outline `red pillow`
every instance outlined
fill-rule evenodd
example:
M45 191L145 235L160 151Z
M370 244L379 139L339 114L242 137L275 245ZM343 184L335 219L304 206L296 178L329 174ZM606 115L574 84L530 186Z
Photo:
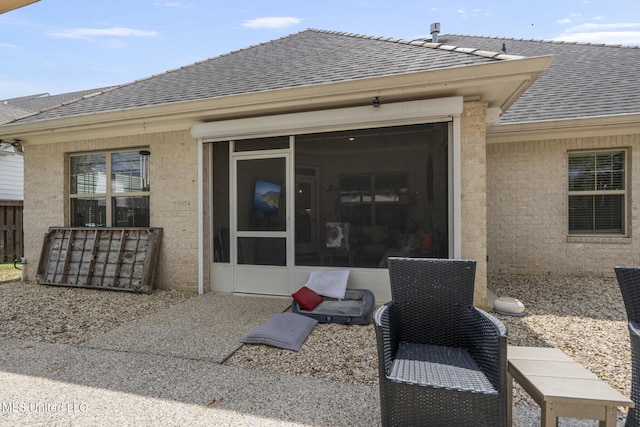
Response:
M303 310L307 311L311 311L323 301L323 298L314 291L309 288L304 286L292 295L293 299L298 303Z

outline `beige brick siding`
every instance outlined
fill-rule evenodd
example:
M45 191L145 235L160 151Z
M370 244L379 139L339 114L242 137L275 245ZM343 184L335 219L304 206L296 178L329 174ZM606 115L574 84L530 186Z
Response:
M67 142L63 143L28 146L25 158L25 185L28 189L25 195L25 255L29 263L26 273L29 279L34 280L44 234L50 226L68 226L68 153L149 147L151 154L150 166L151 186L151 227L163 227L163 239L154 287L164 288L197 290L198 240L197 143L187 131ZM487 306L486 290L486 232L487 200L485 124L486 104L481 102L466 102L461 122L462 257L477 260L475 299L476 305ZM209 279L205 271L205 284Z
M476 260L476 279L474 301L477 306L487 307L486 256L486 222L487 212L486 205L487 201L486 160L486 104L481 102L467 102L464 106L464 110L461 120L461 189L462 243L461 254L462 258Z
M197 291L197 238L198 234L197 219L197 144L187 131L125 137L109 138L42 145L26 146L25 165L25 200L24 204L25 254L28 264L26 271L28 279L35 280L43 237L50 226L69 226L64 214L68 211L68 163L66 159L69 153L149 147L151 154L150 165L151 193L150 197L151 227L163 227L163 236L158 267L155 278L155 287Z
M567 238L567 152L571 150L613 148L631 148L628 164L632 169L631 176L636 180L640 177L639 160L640 135L593 137L522 142L489 144L487 150L487 180L488 184L487 211L489 273L570 275L583 276L613 276L613 266L622 264L639 265L640 243L632 237L640 225L637 204L640 186L629 183L631 193L629 201L633 207L629 238Z
M24 160L24 179L25 193L23 217L24 231L24 253L27 264L23 266L25 277L29 280L35 280L44 236L50 226L64 226L64 194L61 189L66 188L66 180L63 172L64 156L58 147L50 145L26 146Z

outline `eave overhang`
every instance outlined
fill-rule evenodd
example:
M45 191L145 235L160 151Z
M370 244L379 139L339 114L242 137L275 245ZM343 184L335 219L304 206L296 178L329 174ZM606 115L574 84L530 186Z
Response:
M487 128L487 143L492 144L531 141L549 140L556 139L636 134L640 134L640 114L626 114L622 115L614 115L567 119L529 122L510 124L498 124Z
M3 0L0 4L0 14L16 9L20 8L27 5L28 5L36 2L40 0Z
M478 100L487 102L489 108L495 108L504 111L545 71L553 59L553 55L539 57L499 61L486 64L395 75L244 94L200 100L89 114L23 123L8 124L0 127L0 139L7 141L19 138L24 145L54 143L67 141L142 134L182 130L187 130L194 124L229 119L367 105L371 105L373 98L378 96L382 103L461 96L466 100Z

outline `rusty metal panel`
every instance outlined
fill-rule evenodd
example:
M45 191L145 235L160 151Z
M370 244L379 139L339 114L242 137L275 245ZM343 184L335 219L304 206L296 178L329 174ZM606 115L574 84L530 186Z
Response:
M41 284L106 289L145 293L151 293L153 286L153 280L159 252L162 233L162 228L55 228L50 228L44 239L38 270L38 279Z

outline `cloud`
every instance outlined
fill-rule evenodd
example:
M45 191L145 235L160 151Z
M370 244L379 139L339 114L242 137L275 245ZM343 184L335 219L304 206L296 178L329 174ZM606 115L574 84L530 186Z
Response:
M570 28L566 31L573 32L577 32L597 30L617 30L629 28L636 28L640 31L640 23L618 23L608 24L588 23L578 25Z
M599 43L629 45L640 45L640 23L614 23L610 24L592 23L586 23L567 28L562 34L554 38L556 40L584 43Z
M242 25L249 28L264 28L273 29L284 28L292 26L300 23L301 19L293 17L263 17L250 20L245 20Z
M47 33L48 36L55 38L84 39L89 39L95 37L153 37L159 34L155 31L148 31L119 27L115 27L113 28L106 28L102 29L94 28L81 28L69 29Z
M164 6L182 9L189 9L194 8L193 4L186 3L178 1L174 1L176 2L168 2L164 3Z
M560 24L570 24L573 22L570 19L566 18L562 19L555 21Z
M596 32L580 33L564 34L555 38L555 40L567 41L567 42L590 43L596 43L617 44L631 46L640 45L640 31L612 32Z
M459 16L461 18L469 18L469 16L473 17L482 16L486 16L491 15L491 12L478 8L474 9L469 13L467 10L463 9L459 9L455 11Z
M187 3L180 1L157 1L153 3L153 5L159 7L177 8L180 9L191 9L195 7L195 5L191 3Z
M125 44L122 39L107 39L103 44L103 46L114 49L118 48L122 48Z

